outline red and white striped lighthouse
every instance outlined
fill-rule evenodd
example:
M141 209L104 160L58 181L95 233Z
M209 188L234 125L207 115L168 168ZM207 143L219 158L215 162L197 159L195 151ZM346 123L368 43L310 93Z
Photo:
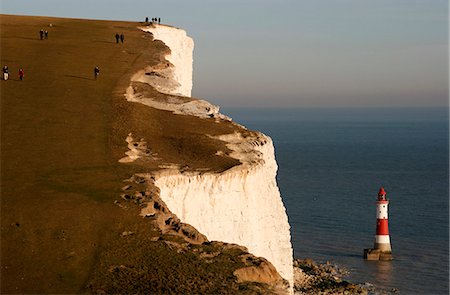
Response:
M386 192L382 186L378 192L377 207L377 223L375 239L374 249L378 249L384 253L391 253L391 248L389 232L388 223L388 207L389 201L386 197Z

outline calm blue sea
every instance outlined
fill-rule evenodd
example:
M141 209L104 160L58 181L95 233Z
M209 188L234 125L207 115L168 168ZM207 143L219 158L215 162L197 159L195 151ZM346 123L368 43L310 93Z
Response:
M449 294L449 133L448 108L427 108L423 109L221 109L224 113L251 129L261 131L273 138L278 166L278 182L290 221L294 255L299 258L309 257L319 262L331 261L350 270L349 280L356 282L369 282L382 290L398 289L401 294ZM362 259L363 249L373 247L376 221L375 200L380 186L384 186L390 199L389 212L390 235L394 258L392 262L369 262Z

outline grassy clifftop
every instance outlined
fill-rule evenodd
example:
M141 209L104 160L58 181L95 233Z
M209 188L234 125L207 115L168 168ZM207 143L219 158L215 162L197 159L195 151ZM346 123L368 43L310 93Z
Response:
M148 172L164 163L176 163L188 169L224 170L239 163L226 155L226 148L221 143L206 136L232 132L235 127L230 124L212 124L210 120L181 116L125 101L123 95L132 74L146 66L160 63L169 49L161 42L153 40L152 35L138 30L139 23L1 15L1 66L8 65L11 79L0 82L1 110L1 293L141 293L146 292L207 293L252 293L268 289L264 284L239 282L233 271L244 266L260 265L261 261L248 255L244 249L216 243L188 244L182 237L163 234L152 221L139 216L140 205L120 198L125 181L138 172ZM127 150L126 135L131 132L138 138L151 139L151 150L159 154L160 162L117 163ZM114 36L117 32L125 34L125 43L116 44ZM40 28L49 32L48 39L40 40L39 33ZM93 70L95 66L100 66L100 77L95 81ZM24 68L25 78L21 82L18 77L18 68ZM218 149L225 150L224 157L215 155Z

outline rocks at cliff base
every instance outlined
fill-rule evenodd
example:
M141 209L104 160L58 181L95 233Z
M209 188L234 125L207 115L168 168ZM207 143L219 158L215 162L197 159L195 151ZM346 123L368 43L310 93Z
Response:
M368 289L362 286L362 285L350 283L341 278L349 273L347 271L329 263L323 264L318 264L310 259L294 259L294 281L295 279L294 288L295 294L320 294L324 295L341 294L368 294Z

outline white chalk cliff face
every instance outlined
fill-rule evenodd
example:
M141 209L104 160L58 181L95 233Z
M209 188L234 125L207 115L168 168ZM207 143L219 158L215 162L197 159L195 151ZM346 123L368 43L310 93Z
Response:
M290 228L285 209L276 182L277 165L274 156L274 149L271 139L261 134L254 141L244 140L237 133L226 137L235 139L229 144L229 148L236 148L234 153L237 158L247 160L242 164L221 173L202 173L182 174L176 171L163 171L157 175L155 184L160 190L160 197L175 214L184 222L192 225L209 239L242 245L247 247L250 253L265 258L273 264L282 277L286 279L293 287L293 256L290 238Z
M192 38L188 37L184 30L169 26L163 25L155 25L151 26L145 27L142 30L153 33L154 39L163 41L171 50L171 54L165 57L173 66L171 76L173 81L176 81L173 89L166 91L163 88L160 92L190 97L192 89L193 59L193 53L194 43Z
M293 254L288 219L276 181L277 164L275 160L273 143L270 138L260 133L245 138L238 132L218 137L232 150L231 156L239 160L242 164L220 173L181 172L175 169L162 169L155 174L145 175L150 179L151 175L155 179L154 184L160 189L160 197L174 214L184 222L193 226L210 240L214 240L243 245L254 255L264 257L274 265L281 276L289 282L291 287L290 292L293 293ZM165 93L174 95L181 93L186 96L190 96L192 85L192 57L193 43L183 30L165 26L158 26L142 29L153 33L155 39L161 40L171 48L171 54L166 58L176 67L171 79L176 79L165 85L180 85L171 89L165 86ZM125 96L131 101L137 101L157 108L169 110L179 113L204 117L205 105L210 103L199 100L188 101L192 108L200 112L194 113L180 110L183 103L173 105L170 100L166 103L150 103L133 90L131 85ZM139 153L132 153L122 160L126 162L135 160ZM146 82L142 73L134 76L134 81ZM218 108L213 112L218 115ZM175 70L180 65L180 70Z
M160 92L173 96L166 101L162 102L150 97L145 97L136 90L133 84L129 86L125 95L128 101L138 102L159 109L171 111L177 114L181 114L197 116L203 118L215 118L229 120L231 119L219 113L219 107L203 100L198 100L186 99L191 97L192 86L193 60L194 41L187 35L185 31L178 28L162 25L154 25L140 28L144 31L152 33L155 39L163 41L169 48L172 52L165 57L169 61L169 65L159 65L141 70L131 77L131 81L145 83L150 85Z

